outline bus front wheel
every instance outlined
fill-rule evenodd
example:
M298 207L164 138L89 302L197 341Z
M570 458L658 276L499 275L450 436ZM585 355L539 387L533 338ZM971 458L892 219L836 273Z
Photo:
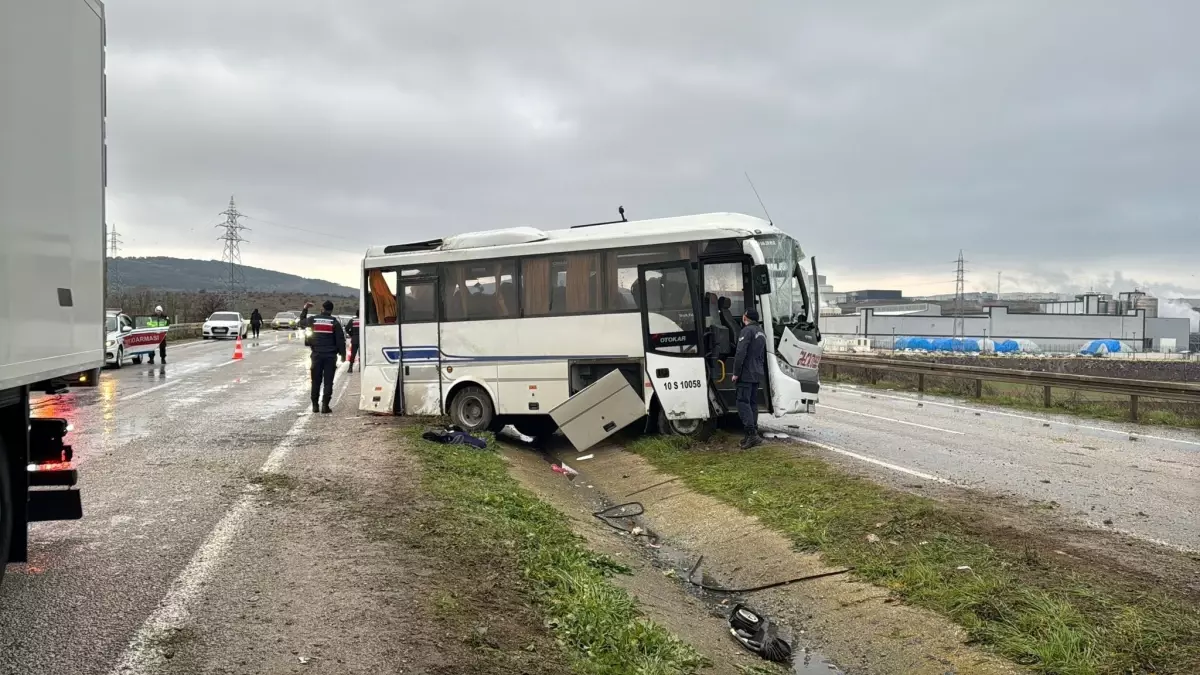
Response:
M668 418L659 405L658 416L658 424L659 432L666 435L672 435L685 437L700 441L705 441L711 438L717 427L717 420L713 415L706 420L673 420Z
M469 385L455 395L450 406L450 416L453 424L470 433L476 433L489 430L495 417L494 406L488 393L481 387L474 385Z

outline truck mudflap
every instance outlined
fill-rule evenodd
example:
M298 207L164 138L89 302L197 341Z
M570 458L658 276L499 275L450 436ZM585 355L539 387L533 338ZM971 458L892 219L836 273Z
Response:
M27 467L28 492L27 521L73 520L82 519L82 505L80 491L74 488L78 480L78 474L73 462L73 448L62 441L72 428L67 420L59 418L35 418L29 420L29 463Z

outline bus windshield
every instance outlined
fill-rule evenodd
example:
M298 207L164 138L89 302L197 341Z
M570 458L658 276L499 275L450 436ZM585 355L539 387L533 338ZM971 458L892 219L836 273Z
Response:
M785 325L790 327L809 322L809 296L802 277L799 266L804 255L799 245L790 237L779 235L768 235L757 238L764 255L764 260L770 271L772 291L769 296L773 323Z

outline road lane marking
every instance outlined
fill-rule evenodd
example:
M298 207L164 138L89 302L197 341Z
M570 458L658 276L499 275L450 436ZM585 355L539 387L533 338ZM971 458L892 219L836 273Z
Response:
M955 431L937 427L886 417L845 409L838 408L824 404L822 408L885 421L887 421L927 429L955 435L967 435L963 432Z
M174 633L184 627L190 618L190 607L200 596L204 588L224 559L238 535L242 531L253 514L261 487L248 483L238 499L218 522L183 570L176 578L155 611L149 616L137 632L110 673L114 675L139 675L160 672L167 661L162 647ZM296 446L296 442L314 415L306 414L299 417L272 451L259 469L259 473L269 473L278 469ZM344 380L341 389L347 388Z
M211 371L217 368L232 364L237 362L232 360L217 364L198 370L190 372L171 381L123 396L118 396L116 400L118 402L130 401L163 389L180 383L193 376Z
M1200 441L1191 441L1182 439L1143 434L1138 430L1120 430L1075 423L1054 418L1033 416L988 409L972 407L935 401L928 398L920 398L909 396L897 396L870 392L870 396L910 402L918 402L930 405L966 411L984 413L1038 422L1059 424L1084 429L1122 435L1135 435L1141 438L1177 443L1195 446L1200 446ZM869 395L866 391L853 389L845 391L831 388L831 393L856 394L863 396Z
M835 453L847 456L892 470L930 481L949 485L953 485L952 481L933 475L877 459L864 455L800 437L795 437L801 442Z

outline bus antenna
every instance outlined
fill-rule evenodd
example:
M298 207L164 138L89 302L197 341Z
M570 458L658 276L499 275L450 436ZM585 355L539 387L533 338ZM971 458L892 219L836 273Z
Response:
M619 214L622 222L627 222L625 214L625 210L623 206L619 206L618 209Z
M768 223L773 226L773 222L765 205L753 183L748 173L749 172L744 172L746 178L760 205L768 219Z

